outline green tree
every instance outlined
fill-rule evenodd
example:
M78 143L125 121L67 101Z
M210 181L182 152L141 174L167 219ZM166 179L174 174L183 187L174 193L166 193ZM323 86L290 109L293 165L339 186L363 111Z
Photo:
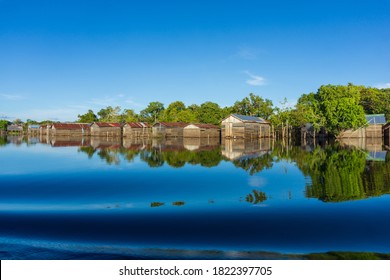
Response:
M146 108L140 112L140 116L142 121L146 121L152 123L154 123L158 121L162 114L164 110L164 105L160 102L156 101L154 102L150 102L147 108Z
M161 120L168 122L177 122L179 121L178 114L186 110L186 108L185 104L181 101L176 101L174 102L170 103L166 109L165 109L163 114L162 115Z
M360 94L361 98L360 103L363 107L366 114L385 114L387 120L390 120L390 89L380 89L361 86L357 88L360 90Z
M113 107L109 106L105 108L100 110L97 114L99 115L99 121L106 122L119 122L120 120L120 113L121 109L119 106Z
M125 109L121 115L119 117L121 123L131 122L135 122L139 121L139 117L138 116L134 111L135 110L129 109Z
M213 124L218 125L221 121L223 117L223 111L218 104L211 102L206 102L200 105L199 112L198 118L201 123Z
M303 94L299 99L296 105L295 110L292 114L292 124L296 126L301 126L307 123L311 123L316 131L319 131L321 127L325 125L325 120L320 109L320 104L316 97L314 93L308 94Z
M88 110L88 112L84 114L80 115L78 115L78 118L77 122L80 123L89 123L96 122L98 119L96 115L94 114L93 110Z
M360 93L358 89L351 84L344 86L339 86L329 85L320 87L317 93L321 111L324 118L327 130L337 136L342 131L348 129L356 129L366 124L365 114L363 108L360 104Z
M5 120L0 120L0 131L3 130L1 131L6 131L7 129L7 125L8 127L9 122Z
M264 100L263 98L259 96L252 93L250 93L249 96L240 101L236 101L233 107L233 109L234 113L238 113L238 114L254 116L260 117L265 119L269 119L273 113L273 104L271 100L267 99Z

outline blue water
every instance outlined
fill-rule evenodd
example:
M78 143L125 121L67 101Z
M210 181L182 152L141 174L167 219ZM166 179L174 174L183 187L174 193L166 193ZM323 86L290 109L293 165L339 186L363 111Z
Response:
M296 146L290 153L304 153L295 158L270 148L261 151L251 148L249 152L239 146L232 160L226 152L226 146L212 145L189 150L181 143L169 146L160 143L143 145L107 145L103 147L86 146L90 153L84 152L77 146L56 147L45 143L13 142L9 140L7 144L0 146L0 244L4 247L2 258L54 258L54 254L48 254L48 250L63 250L73 253L73 259L85 253L95 253L92 258L107 258L107 254L128 254L127 250L138 250L137 257L142 258L142 250L155 249L241 251L263 251L283 253L306 253L336 251L371 252L390 253L390 201L388 181L389 165L387 161L375 163L375 168L384 168L383 181L371 187L367 169L370 163L364 160L354 164L352 170L359 170L351 177L363 177L357 192L350 193L349 182L342 181L340 185L348 185L348 189L334 195L338 200L329 201L329 184L312 186L315 174L305 169L300 161L312 160L314 154L324 149L319 147L307 152ZM316 193L323 190L327 197L309 194L310 187ZM344 156L357 151L337 150ZM248 162L256 171L246 168ZM320 175L321 180L334 180ZM330 161L325 157L322 164Z

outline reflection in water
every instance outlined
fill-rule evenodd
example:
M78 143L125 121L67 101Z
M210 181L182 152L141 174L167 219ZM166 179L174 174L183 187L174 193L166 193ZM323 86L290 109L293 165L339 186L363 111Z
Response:
M74 244L91 244L96 247L141 248L204 249L240 251L261 250L286 252L365 251L390 252L390 226L387 222L390 218L389 204L390 183L390 156L388 151L380 150L372 151L359 147L352 147L342 144L318 146L296 146L273 142L269 139L254 141L224 141L222 144L204 139L173 139L164 142L145 139L87 138L40 138L41 144L35 144L37 139L9 138L1 142L0 195L0 247L4 248L1 240L21 240L32 247L38 239L62 248Z
M223 139L221 146L218 139L205 139L179 138L166 141L132 138L116 138L73 138L59 137L50 139L40 139L45 143L50 143L53 147L66 146L79 146L78 151L87 154L89 159L96 155L110 165L119 165L122 159L131 163L138 157L150 167L160 167L165 164L175 168L181 168L187 164L208 167L218 166L222 161L230 161L235 166L253 175L272 168L275 163L285 161L295 163L304 175L310 179L307 183L305 192L307 198L317 198L325 202L337 202L367 198L390 193L390 152L382 149L381 142L376 139L349 139L339 143L322 147L313 145L300 147L296 146L287 146L282 143L274 143L272 139L248 140L237 140ZM263 193L255 191L247 197L247 201L261 202L267 198ZM10 136L7 141L2 138L2 144L11 143L19 145L23 142L22 136ZM34 142L36 138L29 140L27 143ZM254 186L263 184L252 182ZM253 176L253 180L261 180Z
M250 203L253 204L259 204L267 200L267 197L265 193L257 190L253 190L252 193L251 193L247 195L245 200Z

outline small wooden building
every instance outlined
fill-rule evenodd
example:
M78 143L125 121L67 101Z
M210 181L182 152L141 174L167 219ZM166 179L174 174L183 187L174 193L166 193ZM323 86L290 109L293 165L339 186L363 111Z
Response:
M226 118L222 120L221 125L221 130L222 138L238 138L253 139L271 137L271 126L270 122L258 117L240 115L236 114L232 114Z
M183 129L183 137L190 138L220 138L220 129L218 126L210 124L187 124Z
M148 138L152 136L152 127L149 123L141 122L128 122L130 123L126 123L123 127L123 135L124 137L141 138Z
M14 134L23 134L23 127L24 126L15 124L11 124L7 126L7 133Z
M39 131L40 129L40 135L48 135L49 125L45 124L44 125L40 125Z
M40 133L40 125L28 125L28 127L27 131L29 135L39 135Z
M184 126L185 128L188 124L189 123L177 122L159 122L155 124L154 124L152 128L152 133L153 137L161 138L174 137L183 137L184 131Z
M384 114L375 114L371 115L365 115L367 122L366 126L359 128L355 130L351 129L341 132L338 138L365 138L363 137L370 138L382 138L383 136L383 127L386 123L385 116Z
M76 123L55 123L49 126L48 127L48 134L52 135L53 136L89 136L90 134L90 125L88 124Z
M122 135L122 128L120 123L112 123L100 122L96 122L91 125L91 136L95 136L114 137L121 137Z

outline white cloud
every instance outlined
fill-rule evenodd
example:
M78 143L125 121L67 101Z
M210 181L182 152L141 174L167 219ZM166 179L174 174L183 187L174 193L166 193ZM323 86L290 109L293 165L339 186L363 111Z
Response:
M255 75L248 71L244 71L244 73L248 75L251 78L247 80L246 79L246 83L253 86L261 86L266 84L266 79L263 77L256 75Z
M13 101L18 101L24 99L24 97L20 95L6 94L0 94L0 97L6 100Z
M390 88L390 83L384 83L380 84L378 84L374 87L381 89Z

